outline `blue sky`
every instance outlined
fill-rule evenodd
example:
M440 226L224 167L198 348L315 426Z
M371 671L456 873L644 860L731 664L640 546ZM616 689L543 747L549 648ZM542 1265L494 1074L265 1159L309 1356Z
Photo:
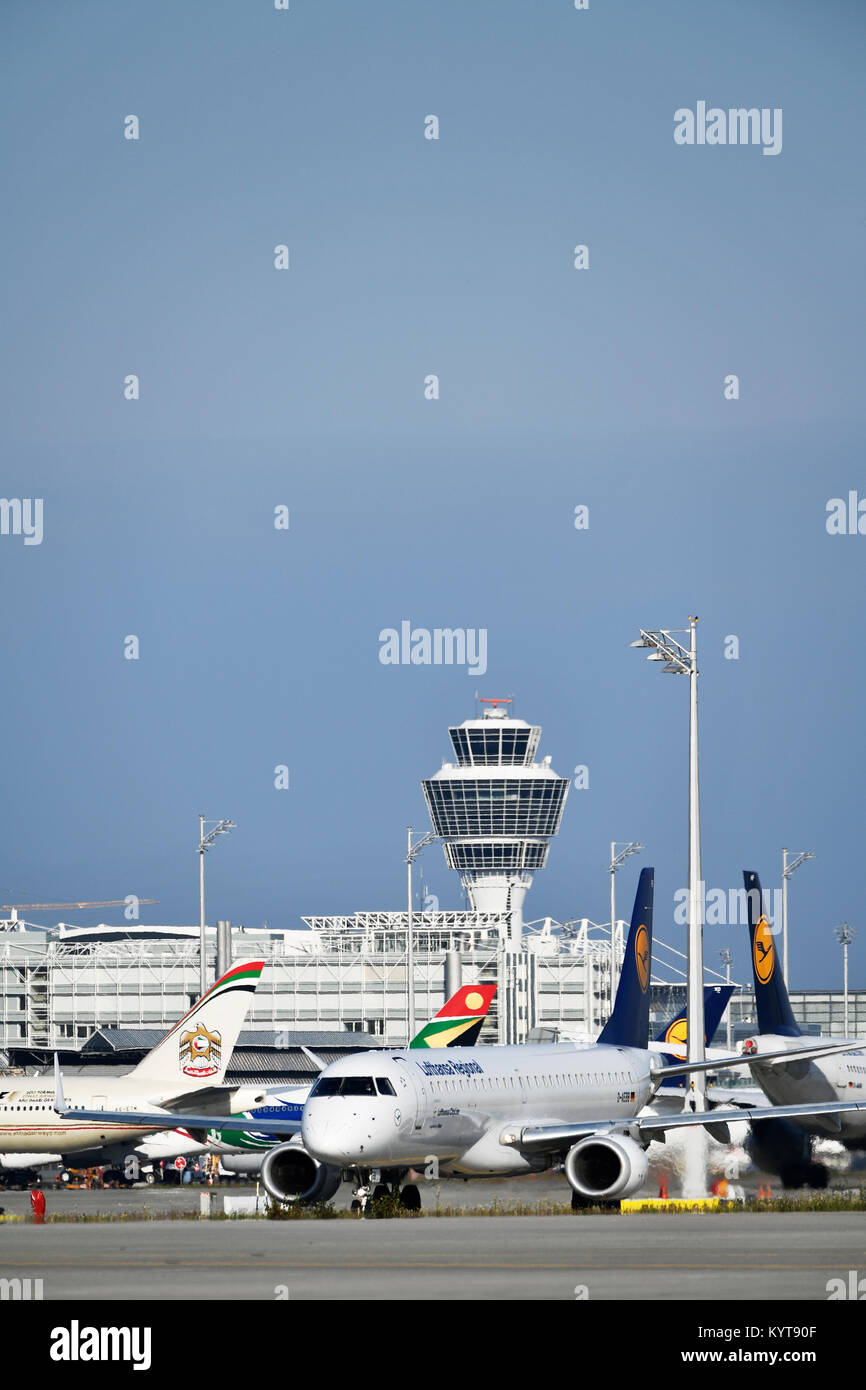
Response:
M294 927L300 915L402 905L405 825L426 826L420 783L448 752L447 725L472 715L475 695L515 694L517 714L544 726L542 750L564 776L587 764L590 789L570 793L561 833L527 901L527 916L606 918L609 840L641 839L648 851L618 876L623 911L642 861L656 864L659 934L682 945L670 913L686 874L687 682L663 676L627 646L640 627L677 626L700 614L704 874L709 887L737 887L744 866L778 886L782 845L816 851L790 888L792 984L836 986L842 971L831 928L845 918L861 931L851 953L852 983L862 987L866 952L862 834L865 537L826 534L826 501L866 487L863 466L863 10L855 4L638 4L400 3L196 3L36 7L12 0L2 12L4 156L3 496L44 498L43 544L0 536L8 815L0 882L4 902L154 896L156 921L197 919L197 813L234 818L239 828L208 856L209 916ZM487 628L489 671L381 665L378 633L406 618L418 626ZM676 146L673 111L697 104L783 108L783 149ZM444 905L461 905L460 885L435 848L424 855L426 882ZM728 944L745 978L744 928L707 929L707 957ZM126 374L140 375L141 399L123 399ZM276 272L273 247L288 244L292 268ZM589 245L590 269L573 269L574 245ZM740 400L723 399L726 374L740 376ZM289 532L272 527L277 504L291 508ZM140 140L122 139L127 114L140 117ZM274 790L275 765L290 767L290 790ZM575 505L590 507L589 530L574 530ZM139 636L140 660L123 659L126 635ZM439 376L440 399L424 400L424 378ZM427 115L439 116L439 141L423 139ZM740 638L740 660L723 658L727 635Z

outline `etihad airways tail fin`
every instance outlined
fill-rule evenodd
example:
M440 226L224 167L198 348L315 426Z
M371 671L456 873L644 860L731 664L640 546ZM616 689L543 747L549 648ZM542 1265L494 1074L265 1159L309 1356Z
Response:
M221 1084L262 972L264 960L236 962L142 1060L130 1075L137 1079L152 1080L156 1083L177 1082L179 1090L184 1092Z

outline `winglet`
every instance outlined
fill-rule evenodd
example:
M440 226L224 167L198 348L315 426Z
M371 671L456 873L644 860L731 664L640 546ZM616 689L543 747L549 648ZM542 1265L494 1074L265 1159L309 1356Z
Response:
M327 1065L323 1059L305 1045L301 1045L301 1050L314 1065L319 1072L323 1071Z

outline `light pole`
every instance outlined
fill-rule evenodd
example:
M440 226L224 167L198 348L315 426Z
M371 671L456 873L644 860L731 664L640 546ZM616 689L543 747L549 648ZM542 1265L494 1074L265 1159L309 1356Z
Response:
M702 887L699 789L697 676L697 617L690 617L688 630L640 630L640 637L630 646L652 648L647 657L651 661L665 661L664 672L688 675L690 692L689 742L689 894L688 929L687 1061L697 1063L705 1061L703 993ZM691 1109L706 1110L706 1080L704 1072L698 1071L691 1076ZM687 649L672 636L672 631L688 632L690 644Z
M844 1019L844 1033L847 1038L849 1031L848 969L848 946L854 942L856 930L847 923L841 925L835 928L835 934L843 949L843 997Z
M411 826L407 828L407 887L408 891L407 916L407 1008L408 1046L415 1034L414 954L413 905L412 868L415 859L425 847L437 838L433 831L426 832L413 844L413 830Z
M723 948L718 952L726 971L726 984L730 985L731 979L732 951L728 948ZM726 1043L727 1055L730 1056L732 1044L731 1035L731 1022L730 997L726 1009Z
M787 989L789 981L788 964L787 890L787 883L792 874L804 861L815 857L814 852L795 852L782 848L783 864L782 887L782 935L783 957L783 977ZM792 862L788 864L788 855L794 853L798 855Z
M639 842L630 842L624 843L623 848L617 854L617 843L623 842L611 842L609 870L610 874L610 904L611 938L610 961L610 988L611 1010L613 1006L614 994L614 984L616 973L616 923L615 900L615 873L630 855L638 852L645 847Z
M200 815L200 839L198 849L200 860L199 885L200 899L200 983L199 998L203 997L207 989L206 968L205 898L204 891L204 855L214 842L217 835L227 833L237 826L232 820L221 820L213 822L207 822L204 815ZM206 833L206 827L209 823L214 827Z

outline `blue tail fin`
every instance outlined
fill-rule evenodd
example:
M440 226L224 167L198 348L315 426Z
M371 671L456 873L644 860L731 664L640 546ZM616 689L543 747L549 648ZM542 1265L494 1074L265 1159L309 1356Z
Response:
M597 1040L599 1044L614 1044L642 1049L647 1047L649 1020L654 872L653 868L644 868L640 875L619 984L612 1013Z
M705 1045L709 1045L721 1021L728 1003L736 988L736 985L712 986L704 986ZM685 1005L678 1015L662 1028L655 1041L661 1043L665 1042L685 1046L687 1039L687 1029L686 1024L687 1008Z
M751 954L753 970L759 1033L789 1036L801 1036L801 1031L793 1015L776 948L776 939L764 914L760 880L754 871L744 871L744 881L747 897Z
M736 989L736 985L712 986L704 986L705 1047L709 1045L720 1023L732 995ZM687 1042L687 1007L684 1007L676 1017L663 1027L655 1041L685 1047ZM685 1090L687 1077L670 1077L662 1089L678 1089ZM661 1054L661 1060L664 1065L673 1065L682 1058L669 1054Z

